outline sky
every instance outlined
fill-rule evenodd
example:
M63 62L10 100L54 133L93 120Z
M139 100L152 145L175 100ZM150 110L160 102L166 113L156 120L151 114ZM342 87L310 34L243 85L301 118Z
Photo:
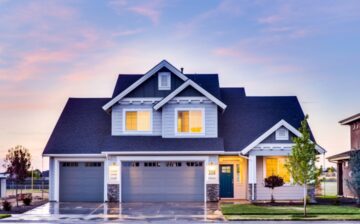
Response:
M31 151L34 168L47 169L48 161L42 158L41 154L66 102L69 97L110 97L119 73L145 73L164 58L178 68L184 67L185 73L219 73L221 87L245 87L248 96L297 95L303 109L310 117L309 122L318 143L328 151L327 156L350 149L349 128L338 123L341 119L360 112L360 0L307 0L297 1L223 0L195 1L191 0L153 1L122 0L100 1L75 0L71 1L20 1L0 0L0 165L9 148L22 144Z

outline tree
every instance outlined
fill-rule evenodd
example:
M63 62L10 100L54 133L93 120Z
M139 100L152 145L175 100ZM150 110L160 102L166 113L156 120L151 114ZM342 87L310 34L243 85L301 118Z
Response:
M294 183L298 184L303 186L304 198L304 216L307 216L306 205L307 207L307 189L309 184L314 185L322 171L316 167L317 157L315 148L315 144L311 141L309 128L307 120L309 119L307 114L305 118L301 123L301 127L299 128L300 136L292 138L294 145L292 149L291 153L287 159L285 166L287 168L293 179Z
M271 203L275 203L275 201L273 195L274 188L279 187L284 185L284 181L281 177L276 175L272 175L264 179L265 183L265 187L270 188L271 188Z
M346 180L347 185L350 190L354 195L357 199L356 202L359 207L360 205L360 159L360 150L355 150L351 152L350 153L349 167L350 169L350 178Z
M11 179L13 179L16 183L16 201L18 207L18 185L19 183L23 183L25 179L28 175L28 171L31 166L31 156L29 152L25 147L19 145L14 148L9 149L4 162L5 162L4 166L6 169L6 173L8 173Z

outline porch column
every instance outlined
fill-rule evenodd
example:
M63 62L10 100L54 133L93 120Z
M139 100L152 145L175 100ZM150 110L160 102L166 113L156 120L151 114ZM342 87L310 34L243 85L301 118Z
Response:
M257 180L256 171L256 155L249 155L249 159L248 161L249 165L248 167L249 191L249 200L254 201L256 200L256 178Z
M343 161L338 161L337 164L337 192L338 190L337 195L339 196L343 196Z

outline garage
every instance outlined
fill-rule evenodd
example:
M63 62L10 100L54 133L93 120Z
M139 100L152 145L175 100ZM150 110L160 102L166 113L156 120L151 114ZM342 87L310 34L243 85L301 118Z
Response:
M59 196L61 202L102 202L104 197L104 166L103 162L60 162L60 179Z
M122 202L154 202L177 201L204 201L204 165L202 161L166 161L168 162L147 161L143 162L134 161L122 162Z

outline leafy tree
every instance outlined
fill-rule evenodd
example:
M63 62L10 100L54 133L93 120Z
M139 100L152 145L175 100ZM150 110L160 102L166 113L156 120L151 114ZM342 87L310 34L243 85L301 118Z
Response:
M273 195L274 188L279 187L284 185L284 181L281 177L276 175L272 175L264 179L265 183L265 187L270 188L271 188L271 203L275 203L275 201Z
M358 206L360 206L360 161L360 150L356 150L358 151L352 151L350 154L349 166L351 174L350 173L350 178L346 180L347 185L351 191L357 199L356 201Z
M28 150L22 146L19 145L14 148L9 149L4 162L5 162L4 166L6 169L6 173L8 173L11 179L13 179L16 183L16 201L18 207L18 196L17 198L18 190L18 185L19 183L23 183L25 179L28 175L28 171L31 166L31 156Z
M294 144L291 153L288 158L286 162L285 166L288 170L292 176L294 183L298 184L303 186L304 190L304 216L307 216L306 205L307 207L307 191L308 185L312 185L316 184L317 180L321 173L321 170L316 167L317 157L315 148L315 144L311 141L309 128L307 120L309 119L307 114L305 118L301 123L301 127L299 129L300 134L301 132L301 137L294 137L292 140Z

